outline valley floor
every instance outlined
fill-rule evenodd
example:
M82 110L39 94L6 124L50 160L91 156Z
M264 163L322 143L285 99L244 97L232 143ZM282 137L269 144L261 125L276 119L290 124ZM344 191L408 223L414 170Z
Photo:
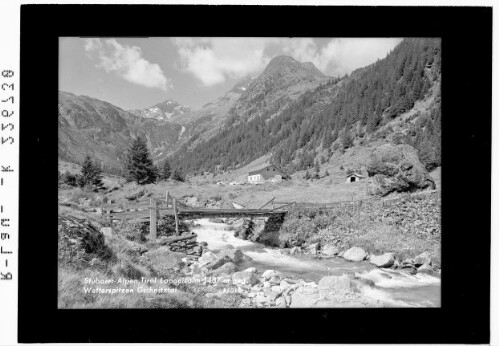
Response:
M157 282L137 283L141 287L164 288L166 292L146 293L103 294L87 290L96 286L85 285L85 278L111 279L110 289L124 288L117 280L122 279L135 280L162 277L182 279L194 277L198 264L163 248L157 242L148 240L147 231L143 239L137 238L138 231L133 224L114 226L104 236L104 241L111 255L103 257L101 249L83 260L70 251L59 260L59 304L61 308L141 308L275 306L279 305L290 306L282 292L276 296L263 294L277 285L293 285L303 303L307 305L307 294L314 296L319 293L320 277L312 278L304 276L290 277L289 273L273 280L269 288L261 273L265 271L258 259L260 250L248 255L254 261L234 266L229 272L257 266L259 271L257 278L261 282L254 287L236 286L228 282L210 282L206 284L161 284ZM351 247L361 247L370 257L386 253L395 253L396 268L402 269L402 281L425 287L425 279L417 271L414 259L421 253L428 254L435 276L440 271L440 196L438 192L419 196L407 195L394 199L386 199L380 203L367 203L358 209L339 208L326 211L319 209L297 209L287 216L279 232L277 241L281 249L271 250L275 256L284 256L287 262L290 258L304 256L313 260L324 258L321 249L337 248L336 258ZM90 192L75 188L62 187L59 191L59 218L73 217L89 221L97 230L110 225L98 214L104 195L115 204L128 203L131 196L145 201L150 196L164 198L166 191L186 203L209 208L233 208L233 202L257 209L275 195L278 201L322 203L365 198L365 182L346 184L343 180L293 181L261 185L234 185L205 182L184 183L172 182L138 186L133 183L120 184L119 178L107 177L106 185L110 189L104 194ZM388 306L371 295L373 291L363 284L362 292L370 292L370 297L358 296L358 282L376 267L369 264L369 270L340 272L351 277L357 290L347 294L350 303L365 306ZM212 238L206 248L215 254L221 250ZM225 232L233 233L238 224L232 223L224 228ZM431 288L424 288L429 292L438 292L434 280L429 280ZM204 269L196 273L205 278L214 274ZM416 299L413 294L392 292L404 296L406 300ZM289 248L300 248L300 254L291 253ZM439 186L439 169L433 173ZM329 276L328 272L320 269L319 276ZM267 263L267 269L282 269ZM389 272L369 276L396 275ZM327 306L339 296L328 302L321 302ZM431 293L433 301L440 301ZM195 224L189 227L196 232ZM60 244L60 252L66 248ZM233 244L227 248L238 248ZM378 293L385 297L387 292ZM293 290L288 292L292 298Z

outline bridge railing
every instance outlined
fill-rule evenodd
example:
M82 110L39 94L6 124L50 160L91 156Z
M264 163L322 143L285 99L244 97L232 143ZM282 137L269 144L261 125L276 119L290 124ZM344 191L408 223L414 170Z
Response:
M112 222L123 220L132 220L138 222L149 223L150 229L150 237L154 240L157 236L157 225L162 216L169 215L173 215L175 219L175 226L176 234L180 235L179 226L179 216L192 214L195 215L225 214L237 216L244 216L245 213L249 215L268 215L277 211L281 213L285 212L285 208L295 204L294 202L288 203L276 202L274 197L258 209L237 209L233 210L205 209L197 209L180 202L167 191L164 199L150 197L149 200L131 204L127 204L121 203L115 204L107 203L104 197L101 207L101 213L102 217ZM271 203L272 209L263 209Z

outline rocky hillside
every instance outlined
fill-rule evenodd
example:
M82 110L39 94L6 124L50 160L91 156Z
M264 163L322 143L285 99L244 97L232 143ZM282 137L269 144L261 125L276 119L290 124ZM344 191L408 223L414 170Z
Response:
M158 120L169 121L178 121L187 113L191 112L191 108L187 106L182 105L177 102L173 100L166 100L153 106L145 109L139 110L130 110L129 112L135 115L145 118L150 118Z
M147 119L136 116L109 103L86 96L78 96L65 92L59 92L59 114L58 118L59 128L59 158L71 162L82 162L85 156L90 155L101 164L104 170L111 173L118 172L121 166L121 159L124 152L133 137L140 135L146 138L149 146L152 150L153 157L157 157L172 147L178 141L183 127L178 124L165 122L154 119Z

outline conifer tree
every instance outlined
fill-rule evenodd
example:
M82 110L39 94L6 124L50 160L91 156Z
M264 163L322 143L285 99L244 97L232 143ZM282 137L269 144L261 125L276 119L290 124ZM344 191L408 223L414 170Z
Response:
M152 183L155 181L157 174L157 170L152 161L146 142L142 137L138 136L132 142L126 153L126 157L124 165L124 170L127 180L137 182L137 184L145 184Z
M81 174L78 178L78 184L82 187L92 188L94 189L102 187L103 183L102 182L102 173L100 168L93 162L92 162L91 158L88 154L84 160L82 164L81 170Z
M168 160L165 160L161 169L161 175L160 173L161 180L165 180L165 181L169 179L171 175L171 166Z
M353 139L350 134L350 132L348 128L345 128L341 139L344 150L352 146L353 144Z

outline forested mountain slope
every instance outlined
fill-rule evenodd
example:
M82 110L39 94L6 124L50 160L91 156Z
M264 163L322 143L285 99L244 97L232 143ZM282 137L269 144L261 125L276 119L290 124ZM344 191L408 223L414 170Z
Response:
M330 155L334 152L381 137L387 137L394 141L409 143L418 149L423 161L429 168L439 165L440 149L440 39L405 39L385 58L367 67L355 71L348 77L341 79L324 78L308 64L310 71L301 81L310 79L311 84L317 83L315 87L296 94L295 98L285 96L293 93L283 93L273 83L283 84L281 75L271 68L268 79L267 71L271 66L259 77L261 83L252 83L252 89L244 93L229 112L230 117L218 134L208 140L193 147L185 144L173 157L174 164L193 174L206 171L229 170L242 166L265 154L272 153L272 161L290 173L311 167L320 155ZM417 101L421 102L428 101L422 112L414 112L413 107ZM393 133L391 122L404 120L397 133ZM292 60L281 57L286 65ZM290 82L286 85L291 86L295 82Z

